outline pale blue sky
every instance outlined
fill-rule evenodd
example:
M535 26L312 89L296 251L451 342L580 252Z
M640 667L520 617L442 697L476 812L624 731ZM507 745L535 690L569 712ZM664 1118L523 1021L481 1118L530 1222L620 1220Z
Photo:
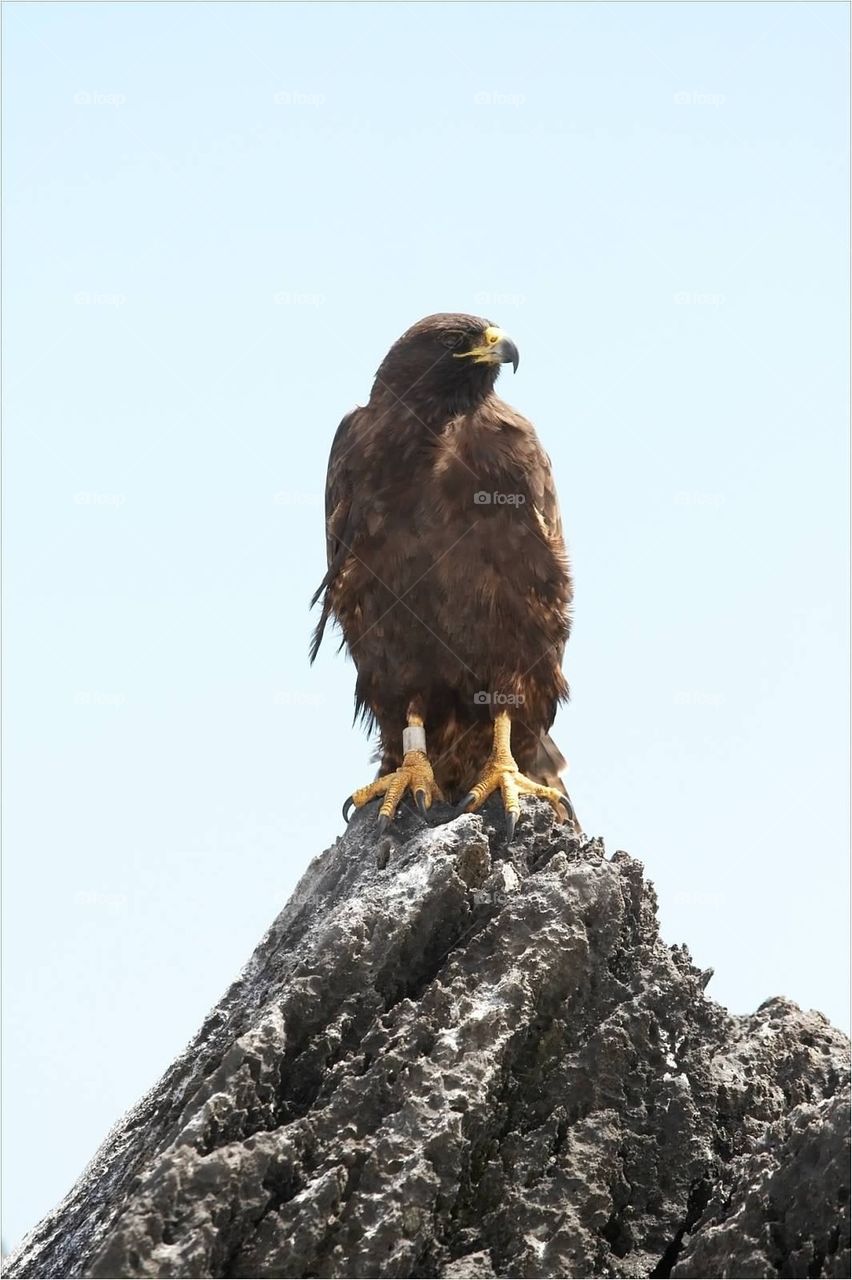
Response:
M586 830L642 859L659 892L664 936L717 970L708 992L739 1013L780 992L846 1026L847 124L848 11L844 5L5 5L6 466L5 1239L11 1244L64 1194L109 1127L158 1077L241 966L311 858L338 834L343 796L371 777L370 745L352 725L353 667L329 644L309 669L307 602L324 569L322 494L328 446L341 415L365 397L384 350L410 322L434 310L476 311L503 325L519 344L522 364L499 387L537 426L554 465L576 577L576 624L565 663L574 694L554 733L571 762L570 787Z

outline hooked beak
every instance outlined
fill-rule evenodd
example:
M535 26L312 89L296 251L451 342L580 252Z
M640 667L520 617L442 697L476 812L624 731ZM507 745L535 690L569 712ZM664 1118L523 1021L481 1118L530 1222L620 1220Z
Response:
M513 373L516 373L519 363L519 353L516 345L509 337L504 335L498 341L495 348L495 353L500 363L511 363L513 368Z

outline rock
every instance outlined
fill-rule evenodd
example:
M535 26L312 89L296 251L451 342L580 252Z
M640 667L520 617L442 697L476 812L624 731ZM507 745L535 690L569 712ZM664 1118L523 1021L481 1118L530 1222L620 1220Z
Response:
M527 800L515 840L507 851L491 810L430 828L406 810L389 836L376 838L372 811L357 813L343 838L315 860L240 976L163 1079L112 1132L70 1193L6 1261L7 1277L554 1277L845 1276L849 1274L848 1043L823 1017L776 998L745 1019L732 1016L703 994L709 974L694 967L684 946L667 947L658 936L655 894L637 862L621 851L607 860L601 841L566 834L541 803Z
M837 1094L817 1104L802 1104L768 1127L754 1152L738 1158L684 1243L680 1259L670 1274L675 1277L737 1276L742 1278L772 1276L850 1276L849 1145L850 1119L850 1094L848 1084Z

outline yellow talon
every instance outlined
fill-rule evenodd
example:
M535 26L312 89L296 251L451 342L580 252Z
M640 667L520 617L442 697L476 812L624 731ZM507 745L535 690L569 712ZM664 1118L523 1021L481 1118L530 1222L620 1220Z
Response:
M404 756L402 766L397 770L354 792L350 798L357 809L382 794L385 798L378 812L389 819L393 817L399 802L408 789L414 797L422 796L425 809L431 807L434 799L443 799L435 781L431 765L425 753L413 750Z
M461 806L464 811L471 812L481 807L485 800L499 788L507 816L508 839L511 840L520 812L520 794L532 795L547 800L551 805L560 821L565 821L565 812L561 807L565 801L564 795L556 789L533 781L520 772L511 752L510 744L511 722L507 712L501 712L494 720L494 739L492 751L481 774Z
M385 796L379 810L378 825L383 830L394 817L399 803L407 790L411 792L421 816L425 817L434 800L442 800L443 796L435 781L432 767L424 750L414 749L405 753L401 767L354 792L344 806L344 818L348 818L348 807L360 808L378 796ZM422 718L410 711L408 720L409 730L422 729ZM425 741L422 731L419 736L421 743Z

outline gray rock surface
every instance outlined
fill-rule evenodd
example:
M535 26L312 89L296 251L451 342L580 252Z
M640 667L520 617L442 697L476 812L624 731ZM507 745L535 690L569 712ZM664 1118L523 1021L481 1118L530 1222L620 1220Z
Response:
M667 947L658 936L654 890L625 852L606 858L601 841L567 835L541 803L527 800L515 842L508 852L490 811L429 829L412 811L401 814L392 836L375 837L371 812L357 814L344 837L314 861L245 969L165 1076L112 1132L70 1193L6 1262L8 1277L792 1277L849 1276L848 1042L821 1015L772 998L750 1017L733 1017L703 994L706 981L682 946Z

